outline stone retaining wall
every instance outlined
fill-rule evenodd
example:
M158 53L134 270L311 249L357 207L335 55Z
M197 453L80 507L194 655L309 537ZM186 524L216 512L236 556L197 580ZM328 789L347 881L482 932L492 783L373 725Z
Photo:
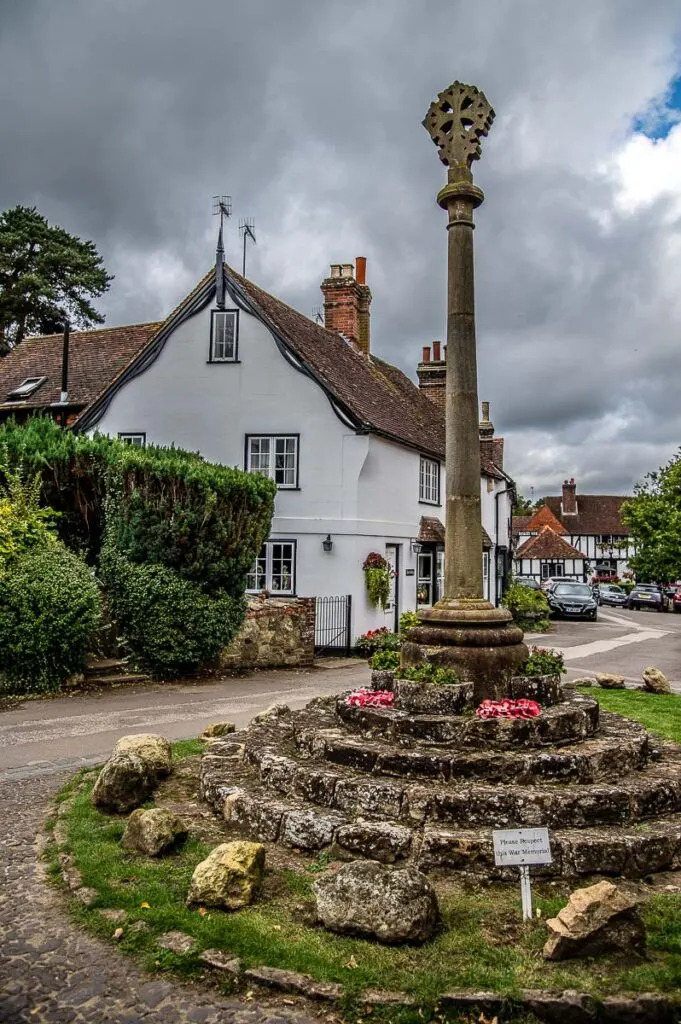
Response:
M314 660L315 620L315 598L276 598L259 596L248 599L248 608L244 625L233 643L223 651L220 660L221 666L228 669L247 668L268 668L311 665Z

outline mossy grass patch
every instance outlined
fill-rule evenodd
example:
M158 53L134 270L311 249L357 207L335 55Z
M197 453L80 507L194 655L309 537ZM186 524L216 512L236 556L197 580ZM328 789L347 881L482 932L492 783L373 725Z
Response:
M660 695L636 690L606 690L600 687L580 687L579 692L594 697L604 710L616 713L636 720L652 733L681 744L681 694Z
M59 795L69 801L58 816L66 835L65 848L82 874L83 884L96 890L99 897L88 908L72 900L71 909L80 924L112 942L115 926L98 912L103 909L122 910L127 914L118 948L137 957L145 968L188 979L217 978L199 958L203 949L218 948L240 958L245 968L265 965L295 971L344 985L345 997L341 1009L350 1021L361 1018L361 993L369 988L407 993L419 1008L374 1007L370 1019L400 1024L440 1019L436 1005L440 994L455 989L487 990L513 997L522 989L580 990L599 997L614 993L675 992L681 987L681 893L648 890L643 910L649 937L649 958L642 961L615 955L587 961L545 962L540 954L547 935L544 921L564 906L570 891L590 880L535 881L535 906L540 916L525 926L521 921L519 887L514 884L482 884L449 876L433 877L442 910L442 928L433 940L422 946L389 947L355 938L337 936L315 925L312 887L321 872L333 866L325 853L314 858L291 854L278 860L273 848L261 898L250 907L233 914L185 904L192 871L217 843L229 838L215 818L215 832L207 842L203 830L191 824L189 841L175 853L157 860L128 853L119 846L127 818L104 815L92 806L90 796L95 774L91 772L78 776ZM199 742L187 741L172 748L178 777L184 779L185 793L172 792L172 800L196 798ZM168 931L180 931L194 938L196 946L182 956L158 947L157 938ZM56 875L57 848L53 843L50 849ZM155 805L165 805L162 785ZM216 980L227 989L233 982ZM197 816L207 813L198 804Z

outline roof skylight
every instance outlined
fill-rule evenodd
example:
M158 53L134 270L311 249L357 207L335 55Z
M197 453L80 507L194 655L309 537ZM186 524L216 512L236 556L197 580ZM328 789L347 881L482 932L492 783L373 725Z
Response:
M40 377L31 377L27 378L17 387L7 394L7 400L19 400L27 398L37 391L40 386L47 380L45 375Z

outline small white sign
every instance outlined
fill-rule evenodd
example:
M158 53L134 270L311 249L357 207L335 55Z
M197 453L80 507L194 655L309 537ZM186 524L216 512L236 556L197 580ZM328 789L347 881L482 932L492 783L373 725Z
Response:
M552 860L548 830L547 828L527 828L523 829L493 830L493 842L495 861L496 866L516 865L551 864Z

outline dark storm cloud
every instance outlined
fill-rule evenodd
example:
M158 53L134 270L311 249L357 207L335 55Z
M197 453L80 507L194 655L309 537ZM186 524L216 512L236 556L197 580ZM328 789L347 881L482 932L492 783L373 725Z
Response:
M347 0L342 4L312 0L71 0L0 3L0 82L2 86L0 204L35 203L50 218L96 241L116 279L105 304L109 323L162 316L211 262L214 232L209 199L216 192L232 193L235 217L255 216L258 244L249 257L250 275L308 314L320 301L318 286L328 264L367 254L374 300L372 330L374 350L412 373L421 345L444 335L445 219L433 200L446 175L420 122L433 96L456 76L480 85L497 108L497 119L474 172L488 199L477 215L476 247L481 395L491 400L497 429L506 433L509 466L523 485L555 491L563 476L574 474L594 490L630 489L633 480L674 452L679 419L667 411L679 403L681 308L671 309L659 277L678 229L663 203L628 216L613 216L614 180L599 169L625 142L633 118L663 94L675 72L673 40L679 26L676 0L620 1L485 0L475 4L442 0ZM228 233L229 258L239 260L235 222Z

